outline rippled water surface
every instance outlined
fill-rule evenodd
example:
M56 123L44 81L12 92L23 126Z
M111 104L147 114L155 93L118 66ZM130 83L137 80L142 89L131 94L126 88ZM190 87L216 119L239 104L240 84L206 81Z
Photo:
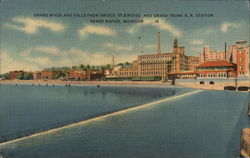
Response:
M149 107L125 113L64 130L27 139L0 147L0 151L4 157L26 158L28 157L45 158L66 158L70 157L83 158L131 158L233 158L239 156L239 149L240 129L250 125L249 119L247 115L247 104L249 101L249 94L245 93L220 91L202 91L200 92L175 99ZM105 113L116 111L171 96L189 92L194 90L189 89L158 87L153 88L139 87L104 87L98 88L93 86L87 87L41 87L1 85L0 135L4 135L32 129L37 130L42 127L51 128L56 127L55 122L63 122L66 124L73 120L82 120L101 115Z

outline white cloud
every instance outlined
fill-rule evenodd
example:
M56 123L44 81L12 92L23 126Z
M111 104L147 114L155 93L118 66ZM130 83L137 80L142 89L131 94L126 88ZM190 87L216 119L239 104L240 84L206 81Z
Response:
M34 34L38 32L39 28L46 28L50 30L51 31L55 31L55 32L64 30L64 26L62 24L45 20L34 19L30 18L22 17L16 17L12 19L12 22L14 22L14 24L12 23L6 23L5 26L12 29L22 31L28 34ZM20 25L20 23L22 24L24 25ZM17 23L19 24L16 24Z
M60 50L59 49L55 47L49 47L51 46L47 47L39 47L34 50L39 51L40 51L45 53L55 55L59 55L60 54Z
M137 32L139 29L139 25L134 25L130 27L125 30L125 32L130 33L128 34L133 34Z
M202 40L194 40L192 41L188 44L195 45L200 45L204 43Z
M133 49L131 45L127 46L121 45L110 43L105 43L104 46L112 49L118 51L129 51Z
M1 60L0 64L1 64L0 74L3 73L10 72L8 71L21 70L28 70L32 71L39 70L39 66L37 65L31 64L33 63L29 63L25 61L23 61L17 60L17 59L10 56L9 53L5 52L0 52L1 54Z
M177 38L182 36L182 32L175 26L169 23L162 19L158 20L158 23L155 22L155 19L145 18L143 19L143 23L139 23L134 25L133 26L128 28L126 31L128 33L133 34L139 30L139 26L140 27L144 25L150 25L155 27L159 29L159 30L166 31L170 32L171 33L173 37L177 37Z
M32 63L37 64L41 66L47 66L54 65L52 63L54 62L48 57L32 57L34 58L30 57L26 57L25 59L24 57L24 60L29 62Z
M221 29L222 32L227 32L229 28L239 28L240 26L240 24L236 23L228 22L224 22L223 24L222 22Z
M22 57L29 56L31 54L33 49L30 48L30 49L25 50L21 52L20 51L20 56L24 56Z
M11 56L9 55L14 53L12 53L6 54L8 53L2 53L1 56L1 63L0 61L1 67L1 72L0 73L3 73L15 70L33 71L42 70L45 68L51 67L55 67L70 66L83 64L85 65L89 64L90 65L98 65L111 64L112 62L112 55L116 56L115 57L115 63L128 62L126 61L131 62L137 58L138 54L139 53L122 53L112 54L105 52L90 52L79 49L73 48L66 50L61 50L58 48L56 48L60 53L61 51L60 55L54 56L47 56L43 54L39 56L34 56L31 54L26 55L28 56L22 56L19 52L20 56ZM31 48L26 51L27 52L35 48ZM40 48L44 48L42 47L37 47Z
M28 56L35 52L37 54L41 53L45 54L54 55L60 55L60 50L58 48L51 46L46 46L44 47L40 47L32 48L25 50L22 52L20 52L20 56L24 56L22 57Z
M84 38L85 37L89 34L94 34L106 36L115 36L116 34L116 32L110 28L105 26L98 26L88 25L84 27L82 27L82 28L78 30L80 37L80 38Z

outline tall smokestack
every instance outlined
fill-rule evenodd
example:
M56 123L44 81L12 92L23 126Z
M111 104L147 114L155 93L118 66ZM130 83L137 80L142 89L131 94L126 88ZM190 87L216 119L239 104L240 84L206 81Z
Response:
M227 54L226 56L227 52L226 54L227 50L227 43L225 41L225 59L227 58Z
M160 45L160 32L158 32L157 37L157 50L158 54L161 54Z
M112 65L114 69L115 63L114 54L112 57Z

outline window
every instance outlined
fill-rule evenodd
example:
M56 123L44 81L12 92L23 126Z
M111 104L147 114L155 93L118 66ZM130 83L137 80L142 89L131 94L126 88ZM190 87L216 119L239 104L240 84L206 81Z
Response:
M204 81L200 81L200 84L203 85L205 84Z

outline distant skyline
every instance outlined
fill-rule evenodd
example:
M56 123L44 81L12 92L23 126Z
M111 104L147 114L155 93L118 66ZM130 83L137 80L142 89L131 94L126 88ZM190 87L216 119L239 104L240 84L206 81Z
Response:
M172 45L174 38L178 38L180 46L184 46L186 50L186 55L198 56L205 46L211 46L213 50L224 50L224 41L228 45L235 44L236 41L243 40L249 41L249 1L172 1L158 0L154 1L140 0L121 1L109 0L66 0L62 1L58 0L2 0L0 4L0 15L1 21L0 32L1 74L13 70L39 70L49 67L53 67L70 66L82 64L99 65L112 63L112 55L115 56L116 63L125 62L131 62L136 59L138 55L157 53L156 46L157 32L161 32L161 53L172 52ZM98 14L124 14L129 13L140 14L142 17L128 18L104 18L116 20L118 19L139 20L143 20L143 23L90 23L90 19L98 20L103 18L71 17L43 17L33 16L37 13L42 13L81 14L85 13ZM143 17L144 14L200 14L213 14L213 17L163 17L159 18L149 17ZM160 23L154 23L157 19Z

